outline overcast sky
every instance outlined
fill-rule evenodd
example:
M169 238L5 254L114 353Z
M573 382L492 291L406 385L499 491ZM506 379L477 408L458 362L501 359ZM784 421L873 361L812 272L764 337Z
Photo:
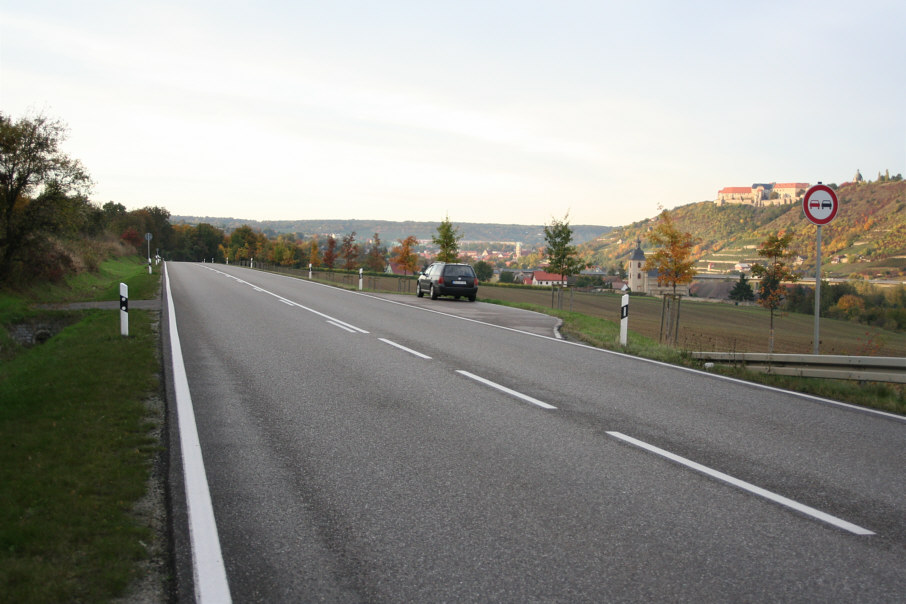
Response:
M621 225L655 215L659 208L715 199L720 188L763 182L845 182L859 169L872 180L879 171L906 172L906 1L673 2L475 1L299 1L57 2L0 0L0 110L14 118L38 112L66 121L71 131L64 150L82 161L95 181L93 201L116 201L131 209L162 205L173 214L265 219L350 218L400 220L542 224L569 212L571 224Z

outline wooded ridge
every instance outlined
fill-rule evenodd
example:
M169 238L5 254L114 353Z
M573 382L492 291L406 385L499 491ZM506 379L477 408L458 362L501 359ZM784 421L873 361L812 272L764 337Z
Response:
M263 232L272 237L286 233L300 234L299 239L317 235L358 233L359 239L366 239L377 232L383 242L392 242L413 235L420 240L429 240L437 234L437 228L441 221L434 222L367 220L282 220L264 221L218 217L174 216L170 217L173 224L183 223L193 225L204 223L217 227L228 233L244 225ZM463 241L500 242L521 242L526 249L544 244L544 225L529 225L453 222L463 235ZM594 225L572 225L575 244L593 240L611 231L613 227Z

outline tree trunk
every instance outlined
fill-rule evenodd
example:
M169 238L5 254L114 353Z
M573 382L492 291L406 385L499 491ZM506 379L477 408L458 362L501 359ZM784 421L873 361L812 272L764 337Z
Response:
M680 312L680 301L681 297L668 295L665 294L662 298L662 305L661 324L659 336L659 343L671 346L675 346L678 340L678 329Z

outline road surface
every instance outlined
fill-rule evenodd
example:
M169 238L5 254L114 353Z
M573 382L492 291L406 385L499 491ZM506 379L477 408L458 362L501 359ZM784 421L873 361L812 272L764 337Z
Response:
M219 581L235 602L447 602L760 601L903 601L906 584L906 420L615 354L556 339L548 319L478 303L367 295L277 275L224 265L167 263L170 302L163 313L176 327L192 407L170 423L179 595L185 600ZM182 487L183 458L202 457L204 479ZM205 529L202 506L191 501L200 486L209 494L213 530ZM198 447L181 440L189 416L194 416ZM174 369L167 374L171 400L178 380Z

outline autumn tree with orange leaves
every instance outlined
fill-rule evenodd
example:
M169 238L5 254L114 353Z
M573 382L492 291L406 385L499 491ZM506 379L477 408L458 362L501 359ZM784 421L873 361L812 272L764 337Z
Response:
M380 239L379 233L375 232L372 241L371 245L365 257L365 269L374 272L383 271L386 265L386 249L383 245Z
M321 263L321 258L319 246L317 237L313 237L309 244L309 263L311 267L319 267Z
M323 258L323 265L330 270L334 268L337 258L337 240L332 236L328 236L326 249Z
M666 338L667 344L676 344L678 333L681 295L677 294L677 286L690 284L696 272L694 268L693 248L699 243L689 232L681 232L674 224L668 212L664 210L660 215L658 223L647 239L658 248L647 257L644 270L656 270L658 286L672 288L672 295L663 295L660 338L662 342Z
M361 253L361 248L355 241L356 233L354 230L352 233L342 238L341 255L344 260L343 268L347 271L355 269L359 257Z
M415 236L411 235L406 238L398 240L399 245L392 248L391 253L391 262L400 266L404 270L404 274L415 273L418 265L417 262L418 258L414 251L414 247L419 243Z

